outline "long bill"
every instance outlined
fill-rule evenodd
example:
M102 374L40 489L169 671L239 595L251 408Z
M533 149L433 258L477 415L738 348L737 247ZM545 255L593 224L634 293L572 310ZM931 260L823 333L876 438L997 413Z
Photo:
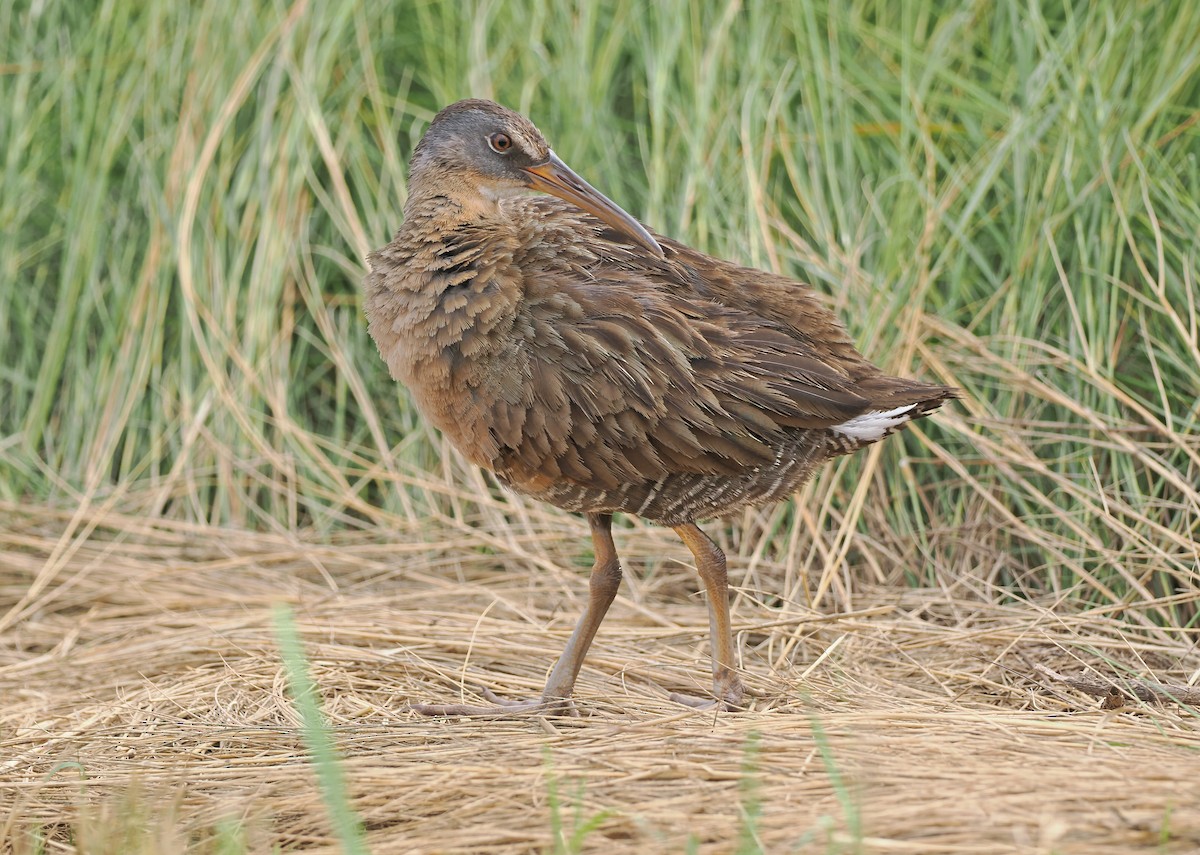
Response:
M530 187L565 200L592 214L660 258L666 257L662 248L650 233L633 217L589 184L572 170L551 151L548 160L542 164L522 169L530 178Z

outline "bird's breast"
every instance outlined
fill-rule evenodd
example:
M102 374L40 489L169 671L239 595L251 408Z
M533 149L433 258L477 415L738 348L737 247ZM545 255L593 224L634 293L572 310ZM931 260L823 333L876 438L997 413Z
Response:
M372 258L372 272L367 281L365 306L370 332L393 377L406 385L422 416L441 430L466 457L484 467L495 469L503 440L493 423L497 409L519 407L531 397L530 357L541 348L538 339L548 337L544 325L535 320L546 312L531 310L524 274L506 252L477 253L477 246L461 239L440 250L426 246L407 257Z

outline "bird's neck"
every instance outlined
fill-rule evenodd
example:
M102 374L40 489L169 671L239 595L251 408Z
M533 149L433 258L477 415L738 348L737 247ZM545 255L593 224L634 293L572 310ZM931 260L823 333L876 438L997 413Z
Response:
M429 360L458 347L464 338L491 331L489 325L502 324L516 312L523 297L523 281L511 268L517 244L511 219L503 213L496 202L486 203L452 185L439 188L415 181L404 209L404 220L392 243L368 257L373 271L365 280L365 307L377 342L401 331L398 340L401 357L393 369L396 373Z
M404 209L405 221L434 223L443 228L472 223L495 225L497 220L503 219L499 205L503 196L489 191L485 184L460 180L455 176L424 163L414 163L410 176L409 193Z
M433 187L411 190L404 207L404 229L410 231L418 229L423 233L434 234L444 232L477 219L485 212L471 205L458 194Z
M478 274L486 274L513 255L513 221L501 209L498 200L485 198L478 193L463 193L453 186L442 188L420 187L411 191L404 208L404 219L396 243L408 257L407 262L414 271L425 274L420 289L429 295L465 285Z

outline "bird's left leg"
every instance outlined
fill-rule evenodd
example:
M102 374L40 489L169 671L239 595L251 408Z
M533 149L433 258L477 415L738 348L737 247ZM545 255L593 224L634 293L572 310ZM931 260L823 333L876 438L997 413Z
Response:
M552 670L540 698L516 701L502 699L485 688L482 693L492 706L460 704L413 704L410 708L421 714L431 716L467 716L497 718L513 717L530 714L541 715L578 715L571 699L573 688L587 652L602 621L617 593L622 573L611 531L612 514L593 514L588 515L594 547L595 559L590 579L588 603L567 644Z
M713 677L713 694L707 698L678 694L670 695L673 700L694 707L707 708L719 705L729 711L743 709L746 690L738 673L736 663L736 650L733 637L728 599L728 581L725 555L719 547L692 522L674 529L693 554L699 574L706 590L709 611Z

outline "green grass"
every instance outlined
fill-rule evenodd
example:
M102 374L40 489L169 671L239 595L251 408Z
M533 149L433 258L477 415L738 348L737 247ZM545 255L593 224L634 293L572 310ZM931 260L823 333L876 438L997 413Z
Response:
M860 805L836 762L828 735L822 723L815 715L810 720L814 741L821 755L823 765L828 776L842 814L841 819L846 827L845 839L849 840L848 849L843 850L840 841L833 838L832 831L836 823L831 817L827 817L830 821L828 826L823 830L828 839L827 846L831 855L840 855L844 850L852 855L860 855L864 851L863 844L864 831Z
M1169 626L1194 621L1200 517L1200 283L1200 7L1193 3L953 2L562 4L543 2L344 4L110 2L0 3L0 500L116 504L198 521L269 528L369 526L374 510L418 515L448 508L438 491L398 480L417 471L451 481L434 440L376 358L358 303L363 256L399 226L407 155L436 108L465 95L494 97L531 115L576 170L656 228L719 255L805 277L827 292L866 353L890 369L961 385L966 400L884 449L830 466L806 493L809 519L784 507L727 537L742 554L786 555L817 572L872 547L875 576L929 586L971 577L1014 591L1052 591ZM785 596L842 595L828 569L819 584L788 578ZM831 543L807 542L814 524Z
M329 728L321 712L317 688L310 675L308 663L291 610L279 604L275 609L274 620L282 659L288 675L289 693L300 718L304 741L316 774L322 798L341 852L347 855L366 855L367 850L362 821L351 805L345 781L345 775Z
M755 732L750 732L747 737L741 768L739 810L741 820L738 837L734 850L741 855L749 855L766 851L759 837L759 828L762 812L762 800L760 792L760 736Z
M560 789L560 779L554 768L551 752L548 747L543 750L543 761L546 771L546 798L550 821L550 829L553 841L552 847L545 850L553 855L576 855L587 850L588 837L600 829L608 820L616 815L616 810L602 809L585 816L583 781L577 782L569 819Z

